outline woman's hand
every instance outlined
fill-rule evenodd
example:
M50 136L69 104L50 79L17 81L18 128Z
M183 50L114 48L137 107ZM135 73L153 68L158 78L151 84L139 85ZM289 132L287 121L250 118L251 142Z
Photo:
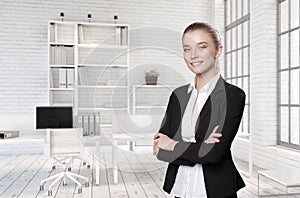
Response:
M153 154L157 155L159 151L160 148L170 151L173 151L175 146L178 142L173 140L174 139L169 138L168 136L161 133L157 133L154 137L153 148Z
M219 125L215 127L213 131L210 135L204 142L204 143L209 144L216 143L220 142L219 138L223 135L220 133L216 133L216 132L219 127Z

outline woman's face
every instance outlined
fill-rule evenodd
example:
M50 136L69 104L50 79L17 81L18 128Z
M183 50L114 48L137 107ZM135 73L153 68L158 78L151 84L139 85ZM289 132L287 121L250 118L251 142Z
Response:
M184 34L182 43L183 45L184 60L191 71L196 74L203 74L207 72L212 71L215 69L215 64L216 56L218 56L220 52L220 47L218 48L219 50L217 50L212 38L209 34L203 31L199 30L195 30L193 31L188 31L188 32Z

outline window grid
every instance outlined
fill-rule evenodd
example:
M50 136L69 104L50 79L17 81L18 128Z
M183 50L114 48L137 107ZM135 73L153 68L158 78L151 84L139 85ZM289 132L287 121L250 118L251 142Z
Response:
M250 15L249 11L250 5L250 0L225 0L225 15L224 19L225 27L225 78L228 82L238 86L244 90L246 94L246 99L244 113L240 127L239 132L248 133L250 132L250 103L249 99L250 93L250 31Z
M299 26L300 16L299 12L300 8L300 3L295 0L278 0L278 18L277 16L278 26L277 28L278 32L278 60L278 120L279 123L277 140L278 144L293 148L300 149L300 131L299 127L300 119L300 92L299 88L300 64L300 46L299 42L300 34L300 28ZM296 41L292 40L292 36L296 36ZM296 9L293 11L296 16L292 16L292 9ZM297 6L291 5L298 2ZM285 18L286 21L281 21ZM296 23L296 25L291 22Z

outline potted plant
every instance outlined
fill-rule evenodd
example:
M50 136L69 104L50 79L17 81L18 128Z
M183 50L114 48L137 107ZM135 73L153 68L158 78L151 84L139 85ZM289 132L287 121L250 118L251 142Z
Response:
M153 69L147 72L145 72L145 77L146 85L157 85L158 75L159 77L159 71L158 73L157 69Z

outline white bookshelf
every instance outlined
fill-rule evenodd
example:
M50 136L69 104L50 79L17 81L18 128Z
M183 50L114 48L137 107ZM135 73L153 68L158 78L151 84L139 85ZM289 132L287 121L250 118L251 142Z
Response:
M76 22L50 21L48 24L49 78L49 104L55 106L69 105L73 106L75 117L81 114L99 113L106 116L114 110L122 110L129 111L129 78L128 74L129 64L129 25L124 24L88 23ZM67 81L72 79L72 82ZM109 120L109 118L104 119Z

